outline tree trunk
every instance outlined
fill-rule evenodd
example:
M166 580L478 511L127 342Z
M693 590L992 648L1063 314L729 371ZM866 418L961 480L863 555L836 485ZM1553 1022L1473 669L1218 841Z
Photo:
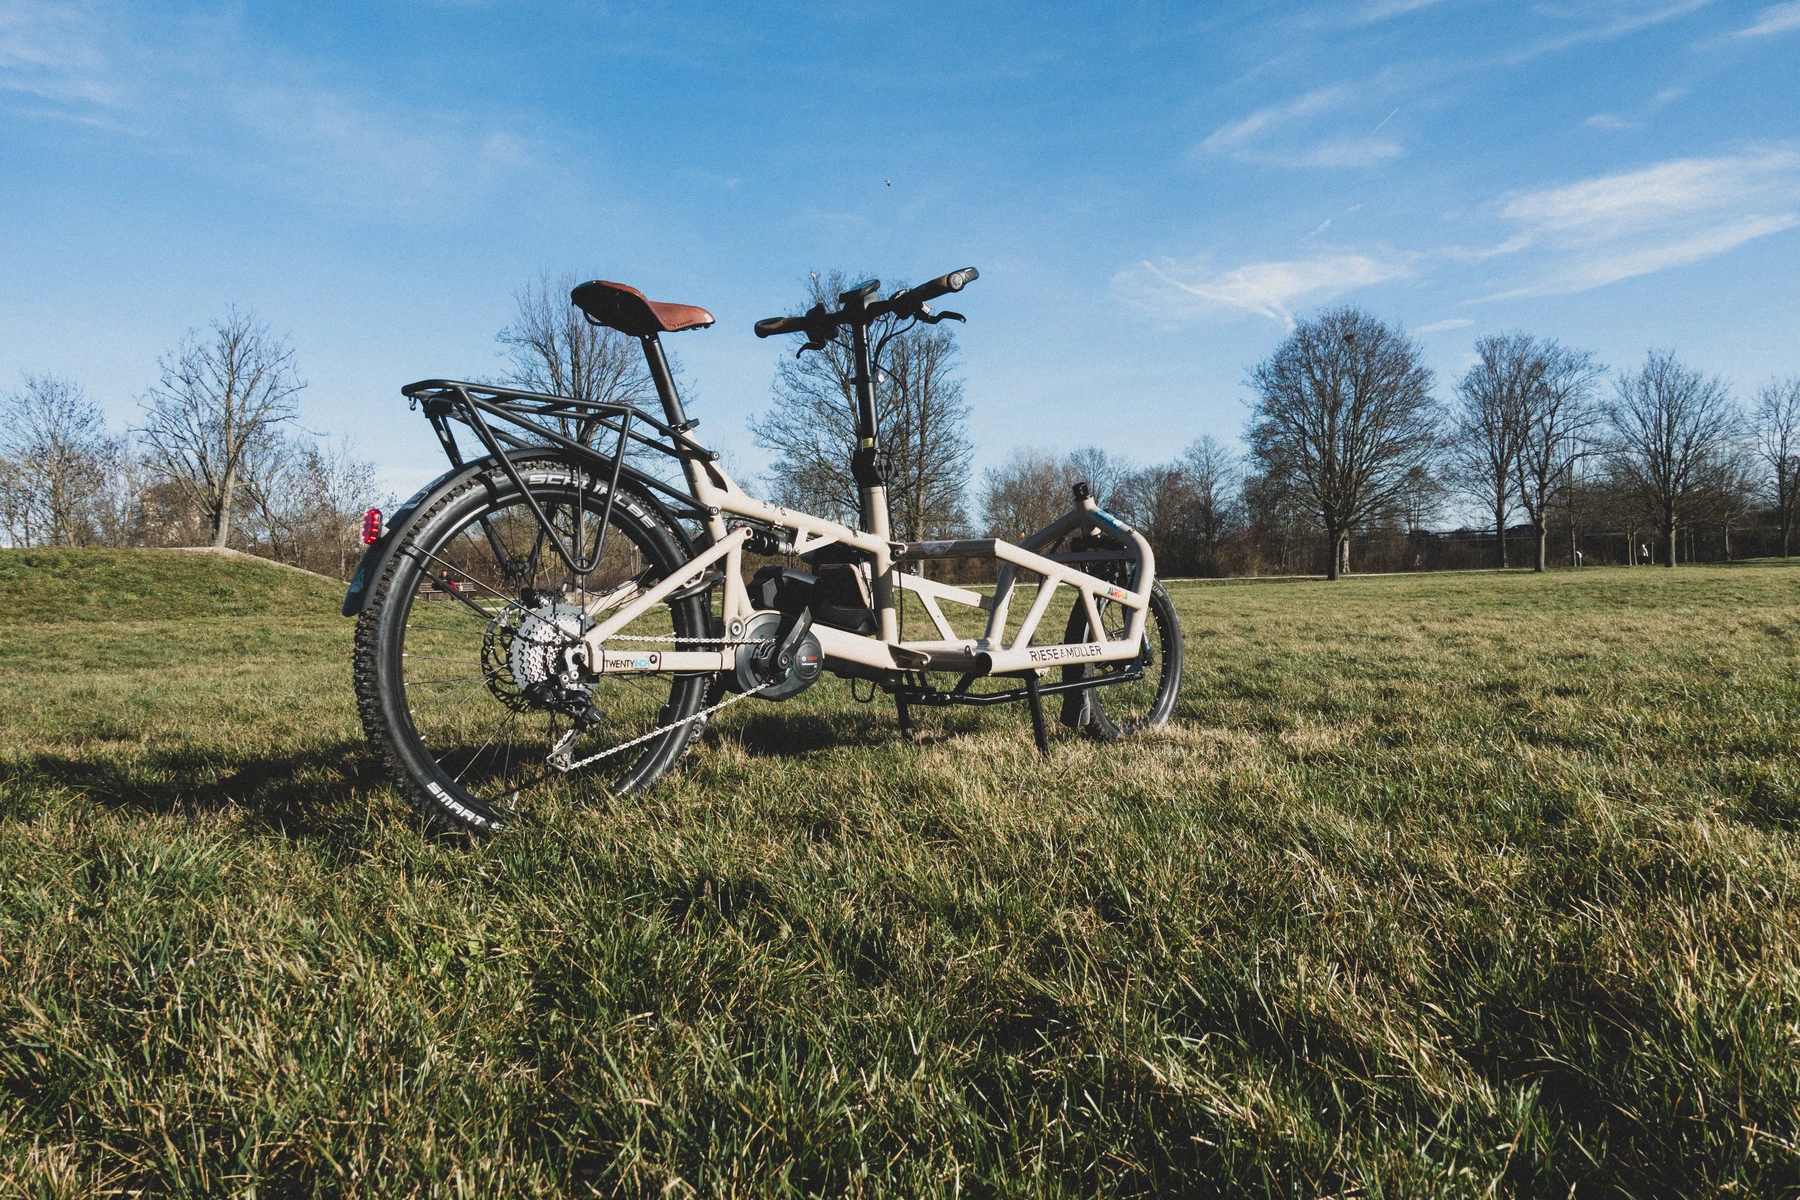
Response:
M230 495L239 482L228 474L218 496L218 507L212 510L212 550L219 551L225 548L225 539L230 537Z
M1327 526L1328 552L1327 579L1333 581L1338 580L1341 574L1340 567L1340 557L1342 544L1345 539L1342 533L1334 528Z
M1498 565L1500 569L1506 569L1508 565L1507 558L1505 515L1504 510L1497 508L1495 513Z
M1342 537L1340 548L1341 557L1340 574L1350 574L1350 540L1347 534Z
M1668 558L1666 566L1672 569L1676 564L1679 532L1675 524L1671 519L1667 528L1667 544Z
M1533 526L1535 537L1535 560L1533 570L1537 573L1541 573L1547 570L1547 529L1542 521L1535 521Z

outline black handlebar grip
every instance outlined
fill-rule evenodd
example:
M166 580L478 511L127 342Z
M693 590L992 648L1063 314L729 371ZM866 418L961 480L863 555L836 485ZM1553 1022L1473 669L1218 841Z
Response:
M901 297L909 306L922 304L943 295L959 291L969 283L979 278L979 271L974 266L954 271L905 291Z
M804 317L776 317L761 320L755 323L754 332L760 338L783 334L806 332L809 324Z

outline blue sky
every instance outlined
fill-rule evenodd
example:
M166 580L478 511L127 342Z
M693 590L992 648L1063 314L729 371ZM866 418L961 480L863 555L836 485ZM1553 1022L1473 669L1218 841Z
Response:
M1627 368L1662 346L1747 391L1771 375L1800 374L1800 5L1694 0L1359 0L1345 4L1091 5L607 5L587 3L125 4L0 0L0 388L27 371L74 377L125 424L164 350L235 302L258 311L298 349L308 427L353 438L400 491L438 470L435 443L396 389L427 375L492 376L514 289L537 270L621 279L657 298L710 307L719 326L672 337L703 434L747 473L763 465L743 422L766 405L778 346L752 337L753 320L793 309L808 270L837 267L898 282L976 264L983 276L963 297L962 369L982 466L1027 445L1058 450L1091 443L1145 462L1167 457L1200 433L1234 439L1245 417L1244 375L1310 310L1355 301L1417 333L1446 393L1480 334L1518 328L1561 338Z

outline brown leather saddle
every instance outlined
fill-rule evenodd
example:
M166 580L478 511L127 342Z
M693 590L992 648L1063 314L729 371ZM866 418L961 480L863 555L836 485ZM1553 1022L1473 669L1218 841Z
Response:
M650 301L637 289L618 283L597 280L581 284L571 292L571 300L595 324L612 328L634 337L648 337L659 333L706 327L714 324L714 316L705 309L694 306Z

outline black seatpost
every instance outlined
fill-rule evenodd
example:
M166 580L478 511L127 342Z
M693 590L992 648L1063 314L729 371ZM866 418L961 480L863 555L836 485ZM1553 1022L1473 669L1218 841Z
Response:
M653 333L640 339L645 358L669 425L684 435L690 427L658 336ZM701 469L700 465L692 456L684 455L681 460L683 474L691 489L698 486L697 479Z
M653 333L640 339L648 368L670 425L679 429L687 424L684 409L678 394L658 336Z

